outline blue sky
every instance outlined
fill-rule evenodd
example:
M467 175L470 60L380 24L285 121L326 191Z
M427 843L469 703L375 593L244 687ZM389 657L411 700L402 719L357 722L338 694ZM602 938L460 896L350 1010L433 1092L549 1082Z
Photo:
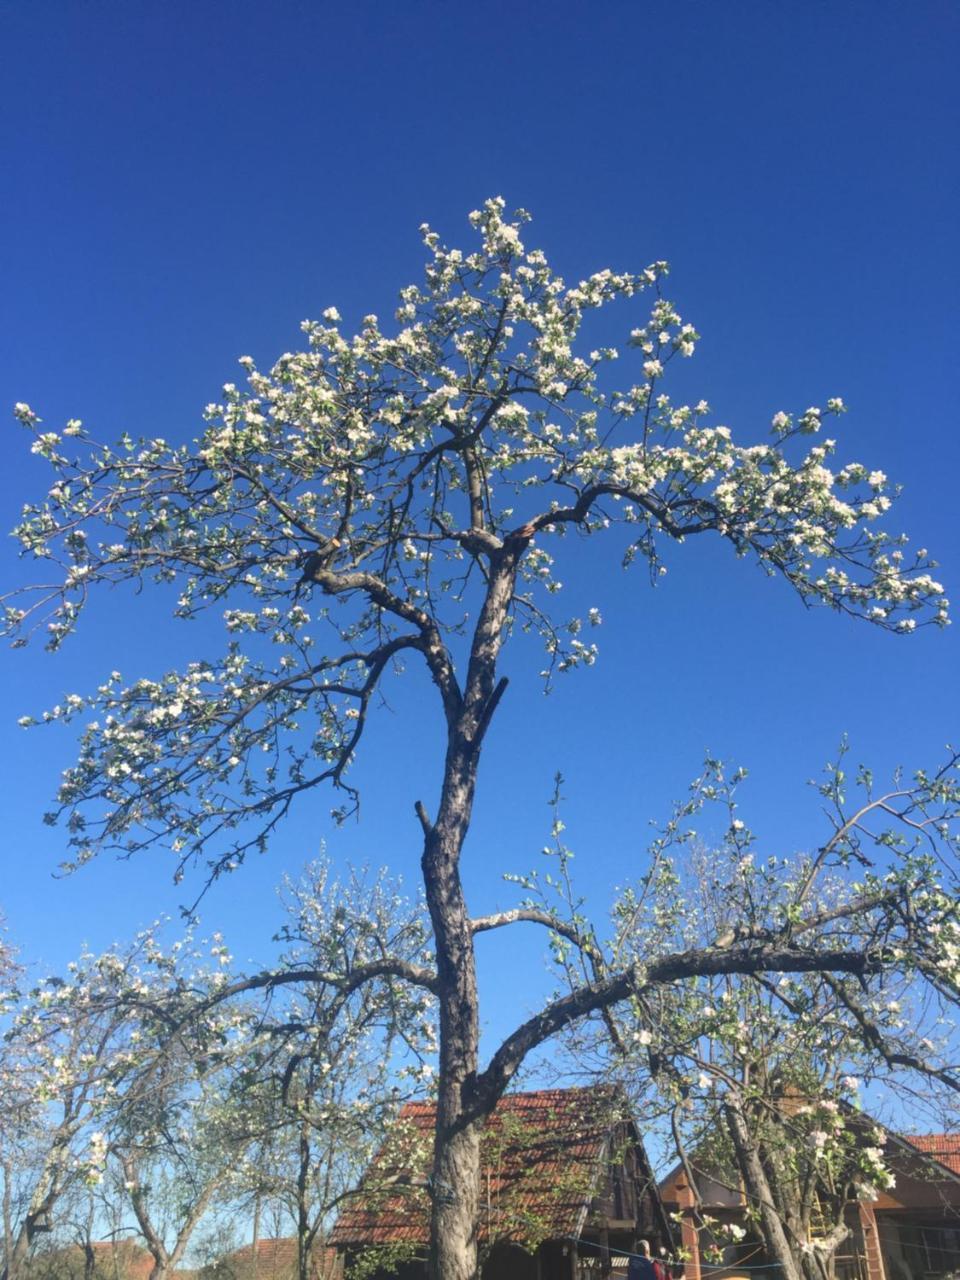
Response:
M126 431L187 439L242 353L266 362L299 341L299 321L335 303L349 320L371 310L388 316L397 290L422 270L417 225L427 219L452 243L467 241L466 213L492 193L535 213L531 234L565 275L671 260L670 296L704 336L683 385L742 436L763 439L772 413L844 397L841 454L885 471L905 488L892 520L941 561L941 576L958 595L957 127L960 8L954 3L484 3L97 3L0 3L2 198L0 202L0 404L27 400L51 427L78 415L103 438ZM598 914L640 864L650 819L664 816L708 749L751 769L743 807L766 852L789 853L818 843L824 830L814 793L805 786L848 733L853 755L882 772L937 761L957 731L957 629L897 638L822 612L807 613L785 588L713 545L684 547L655 591L598 545L576 549L563 574L573 600L602 607L601 662L542 698L527 654L514 657L514 679L490 743L464 873L477 911L513 900L499 873L532 867L547 836L552 774L564 772L568 831L581 887ZM101 947L181 902L162 859L98 864L67 880L51 879L63 846L39 819L71 754L69 733L18 731L15 719L92 685L110 668L152 676L190 652L197 633L165 622L164 601L103 597L75 641L55 658L34 650L4 656L0 732L5 769L5 846L0 902L26 958L59 967L85 942ZM362 822L336 832L325 799L299 809L271 854L216 889L204 905L204 924L224 930L239 960L265 957L277 919L271 887L327 843L333 856L388 864L415 882L418 848L412 801L435 796L439 763L430 692L411 683L377 725L358 775L365 784ZM507 955L503 937L482 941L488 1025L504 1031L529 1011L540 977L541 939L520 937ZM46 471L11 418L0 485L4 525L43 487ZM11 542L4 551L4 580L20 574ZM517 965L529 966L529 995L516 980Z

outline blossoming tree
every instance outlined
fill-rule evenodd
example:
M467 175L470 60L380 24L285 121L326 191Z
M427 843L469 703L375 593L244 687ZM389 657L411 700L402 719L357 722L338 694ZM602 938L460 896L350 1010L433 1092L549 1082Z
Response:
M237 1096L236 1078L247 1069L254 1040L245 1011L236 1005L226 1018L207 1019L200 1036L172 1037L166 1019L140 1019L158 1040L151 1047L152 1066L146 1086L132 1090L117 1109L107 1135L108 1201L126 1206L153 1261L148 1280L165 1280L177 1271L203 1220L230 1202L235 1191L239 1167L253 1141ZM169 1002L172 990L153 992L157 1004Z
M459 876L484 741L507 685L498 667L504 643L516 627L540 633L547 653L543 679L595 660L581 621L558 615L553 560L568 533L609 544L611 530L625 529L628 552L659 572L662 544L715 536L787 583L804 598L900 631L946 619L946 603L924 553L912 557L878 524L890 503L884 474L854 463L832 471L824 423L844 410L839 398L798 414L776 413L768 441L738 444L726 426L710 425L708 404L674 404L663 389L669 363L693 355L698 335L661 294L665 263L631 274L604 270L570 287L521 238L526 215L508 219L498 198L470 216L478 238L471 252L448 248L426 227L426 284L403 289L395 328L367 315L358 334L345 337L335 308L305 326L306 350L284 354L268 372L243 358L247 386L226 385L195 445L125 439L115 448L96 444L77 420L51 432L26 404L16 410L56 474L45 502L27 509L18 531L24 550L54 572L5 601L8 628L21 640L41 626L54 649L70 634L90 596L109 583L176 583L180 618L218 609L229 633L225 651L159 677L127 684L114 672L93 696L71 695L49 715L67 722L85 716L78 762L63 779L53 820L64 820L76 865L109 848L126 854L168 846L217 877L266 844L286 813L326 781L339 791L341 817L357 804L350 769L386 678L405 664L432 682L445 743L434 805L416 801L435 964L379 954L341 980L344 992L374 978L403 982L437 997L440 1035L434 1185L455 1190L433 1199L432 1269L446 1280L474 1276L479 1188L479 1125L530 1050L587 1013L694 973L768 970L862 972L878 962L858 951L816 945L820 914L811 910L785 931L711 943L608 973L600 965L583 985L519 1027L481 1068L474 949L477 934L531 919L557 929L555 918L528 910L471 918ZM652 296L647 316L628 322L625 359L613 348L586 349L579 333L586 314L617 303L632 313L643 293Z
M0 1080L9 1110L4 1116L3 1149L20 1152L21 1161L3 1165L6 1208L3 1280L14 1280L38 1239L58 1226L59 1205L73 1189L101 1182L107 1162L110 1128L144 1091L152 1095L153 1075L165 1054L155 1040L143 1035L143 1008L173 984L177 964L161 952L149 932L125 948L115 948L98 956L85 952L63 977L49 976L30 987L13 989L0 1012L5 1014L0 1045ZM10 1194L16 1173L17 1196Z
M567 1042L582 1065L586 1051L608 1059L607 1066L627 1081L647 1117L662 1108L692 1197L692 1210L680 1217L708 1237L735 1243L744 1233L738 1225L724 1227L706 1214L699 1195L701 1175L744 1190L748 1215L786 1280L833 1280L838 1252L851 1236L851 1210L895 1184L886 1134L860 1107L861 1086L880 1085L879 1097L933 1116L937 1128L955 1111L960 1084L956 1042L958 912L956 895L941 892L937 867L955 863L958 796L954 766L879 790L866 769L848 778L844 750L817 790L833 822L815 854L798 857L767 854L740 815L739 788L745 774L711 760L653 845L647 878L617 901L606 962L648 964L668 949L682 950L709 936L720 946L795 930L811 912L818 917L818 945L882 958L875 975L819 971L797 974L702 973L635 999ZM566 865L568 852L558 837L553 852L562 869L546 891L535 877L523 877L534 904L582 928ZM565 946L555 951L570 988L582 984L582 950ZM696 832L704 822L725 834L707 849Z
M312 863L299 880L285 882L283 895L288 917L279 934L285 949L271 974L249 977L234 975L229 984L201 1003L202 1011L180 1008L176 1017L186 1024L259 988L267 1000L258 1013L256 1034L244 1048L235 1102L247 1133L256 1140L235 1172L239 1190L244 1187L257 1205L272 1204L292 1223L297 1241L298 1280L311 1280L333 1215L350 1198L380 1145L394 1134L398 1107L408 1093L421 1087L425 1063L436 1051L432 998L417 987L399 987L384 981L362 983L344 1000L344 981L384 949L397 959L418 960L429 942L422 903L408 903L385 875L336 877L325 860ZM369 1173L363 1183L368 1194L376 1194L376 1181Z
M4 1229L0 1268L4 1280L15 1280L43 1240L49 1256L62 1254L65 1240L80 1239L89 1268L96 1262L95 1242L110 1228L109 1239L137 1234L152 1258L152 1280L162 1280L176 1270L201 1229L263 1190L287 1206L296 1224L301 1278L313 1273L311 1254L340 1198L353 1187L397 1108L404 1073L416 1088L423 1054L433 1052L433 1025L420 990L393 991L383 983L364 983L345 1001L339 988L325 989L323 973L331 969L339 980L386 942L397 957L422 953L426 933L421 903L406 908L387 879L335 881L325 864L316 863L302 882L287 885L287 921L280 934L286 945L271 979L238 977L221 934L198 943L191 932L162 948L156 928L99 956L85 954L64 973L25 988L11 959L0 1009L0 1160Z

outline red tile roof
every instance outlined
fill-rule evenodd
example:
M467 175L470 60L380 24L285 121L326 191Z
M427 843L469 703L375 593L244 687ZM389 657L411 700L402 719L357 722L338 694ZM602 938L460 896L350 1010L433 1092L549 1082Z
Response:
M928 1155L955 1174L960 1177L960 1135L936 1134L904 1135L906 1140L919 1150Z
M121 1276L128 1280L148 1280L155 1262L149 1251L130 1240L121 1240L116 1242L109 1241L93 1242L93 1250L102 1257L109 1256L111 1271L115 1264Z
M236 1280L295 1280L298 1273L298 1250L296 1237L259 1239L255 1247L251 1243L229 1253L220 1260L217 1268ZM319 1280L333 1275L337 1266L336 1249L315 1246L312 1253L311 1275Z
M517 1093L503 1097L486 1123L482 1137L481 1238L525 1240L555 1238L575 1233L604 1171L601 1159L612 1125L623 1118L621 1101L612 1089L594 1088ZM356 1197L342 1212L328 1241L335 1245L425 1245L429 1237L430 1203L425 1181L431 1166L435 1105L411 1102L401 1110L396 1131L373 1160Z
M98 1272L112 1276L117 1275L123 1280L148 1280L154 1264L152 1256L146 1249L127 1238L114 1241L91 1241ZM77 1245L69 1245L42 1256L46 1262L51 1263L56 1260L60 1267L48 1266L37 1269L54 1275L59 1268L68 1277L84 1275L85 1263L83 1248Z

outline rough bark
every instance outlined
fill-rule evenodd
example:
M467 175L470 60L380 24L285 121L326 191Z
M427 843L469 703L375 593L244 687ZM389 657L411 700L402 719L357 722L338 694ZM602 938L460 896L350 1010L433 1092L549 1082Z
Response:
M311 1241L309 1214L309 1184L311 1152L308 1127L305 1121L301 1124L299 1136L299 1159L297 1185L297 1246L298 1280L309 1280L309 1260Z
M431 1270L435 1280L472 1280L476 1270L476 1229L480 1181L478 1120L464 1121L464 1089L476 1079L478 1060L478 1005L473 940L458 870L459 855L472 807L476 768L461 733L448 754L444 792L436 825L426 837L423 858L424 881L435 935L438 971L440 1063L432 1189Z
M724 1116L737 1157L737 1161L748 1197L759 1213L761 1229L769 1256L780 1267L783 1280L804 1280L795 1260L780 1218L773 1204L771 1192L759 1154L751 1136L739 1099L731 1095L724 1106Z
M439 1086L433 1163L430 1267L433 1280L473 1280L477 1272L477 1228L480 1198L480 1125L496 1099L480 1111L472 1104L478 1068L479 1014L473 932L459 874L459 861L472 813L481 743L499 694L495 679L504 622L513 594L517 561L528 539L521 538L492 555L487 593L477 622L460 710L449 726L442 789L436 823L426 823L422 867L427 902L435 936L439 1014Z

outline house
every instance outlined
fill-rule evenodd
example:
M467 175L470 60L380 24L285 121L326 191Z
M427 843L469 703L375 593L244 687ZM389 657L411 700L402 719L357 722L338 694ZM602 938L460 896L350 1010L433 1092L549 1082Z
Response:
M876 1270L867 1280L937 1280L960 1273L960 1137L941 1133L890 1138L896 1150L890 1161L896 1172L896 1186L889 1191L881 1191L871 1208L876 1224L882 1273Z
M224 1255L212 1266L204 1269L203 1280L297 1280L299 1272L298 1259L298 1242L295 1236L275 1238L262 1238ZM336 1249L315 1245L310 1254L310 1280L334 1280L342 1273Z
M620 1251L633 1251L639 1238L648 1238L654 1246L670 1247L671 1232L641 1140L620 1093L606 1087L514 1093L503 1098L486 1122L482 1137L482 1215L478 1239L484 1275L501 1280L577 1280L609 1274ZM408 1280L424 1277L429 1237L430 1205L427 1176L431 1166L435 1109L432 1103L411 1103L401 1110L396 1130L372 1162L355 1196L342 1212L328 1241L343 1254L348 1268L361 1252L374 1277L396 1275Z
M960 1274L960 1138L942 1134L903 1136L887 1134L884 1157L895 1176L895 1186L851 1208L847 1220L851 1234L836 1260L838 1280L943 1280ZM661 1197L668 1210L680 1216L680 1243L686 1254L686 1280L700 1280L749 1275L751 1280L778 1280L778 1269L771 1265L760 1238L745 1216L746 1199L737 1177L714 1169L695 1168L703 1212L723 1224L735 1223L747 1229L743 1243L723 1249L723 1265L710 1265L702 1259L704 1242L694 1227L694 1197L683 1169L678 1166L660 1184Z
M26 1280L149 1280L154 1264L151 1254L144 1248L131 1240L123 1238L111 1241L91 1241L86 1249L78 1244L37 1249L29 1258L23 1269Z

